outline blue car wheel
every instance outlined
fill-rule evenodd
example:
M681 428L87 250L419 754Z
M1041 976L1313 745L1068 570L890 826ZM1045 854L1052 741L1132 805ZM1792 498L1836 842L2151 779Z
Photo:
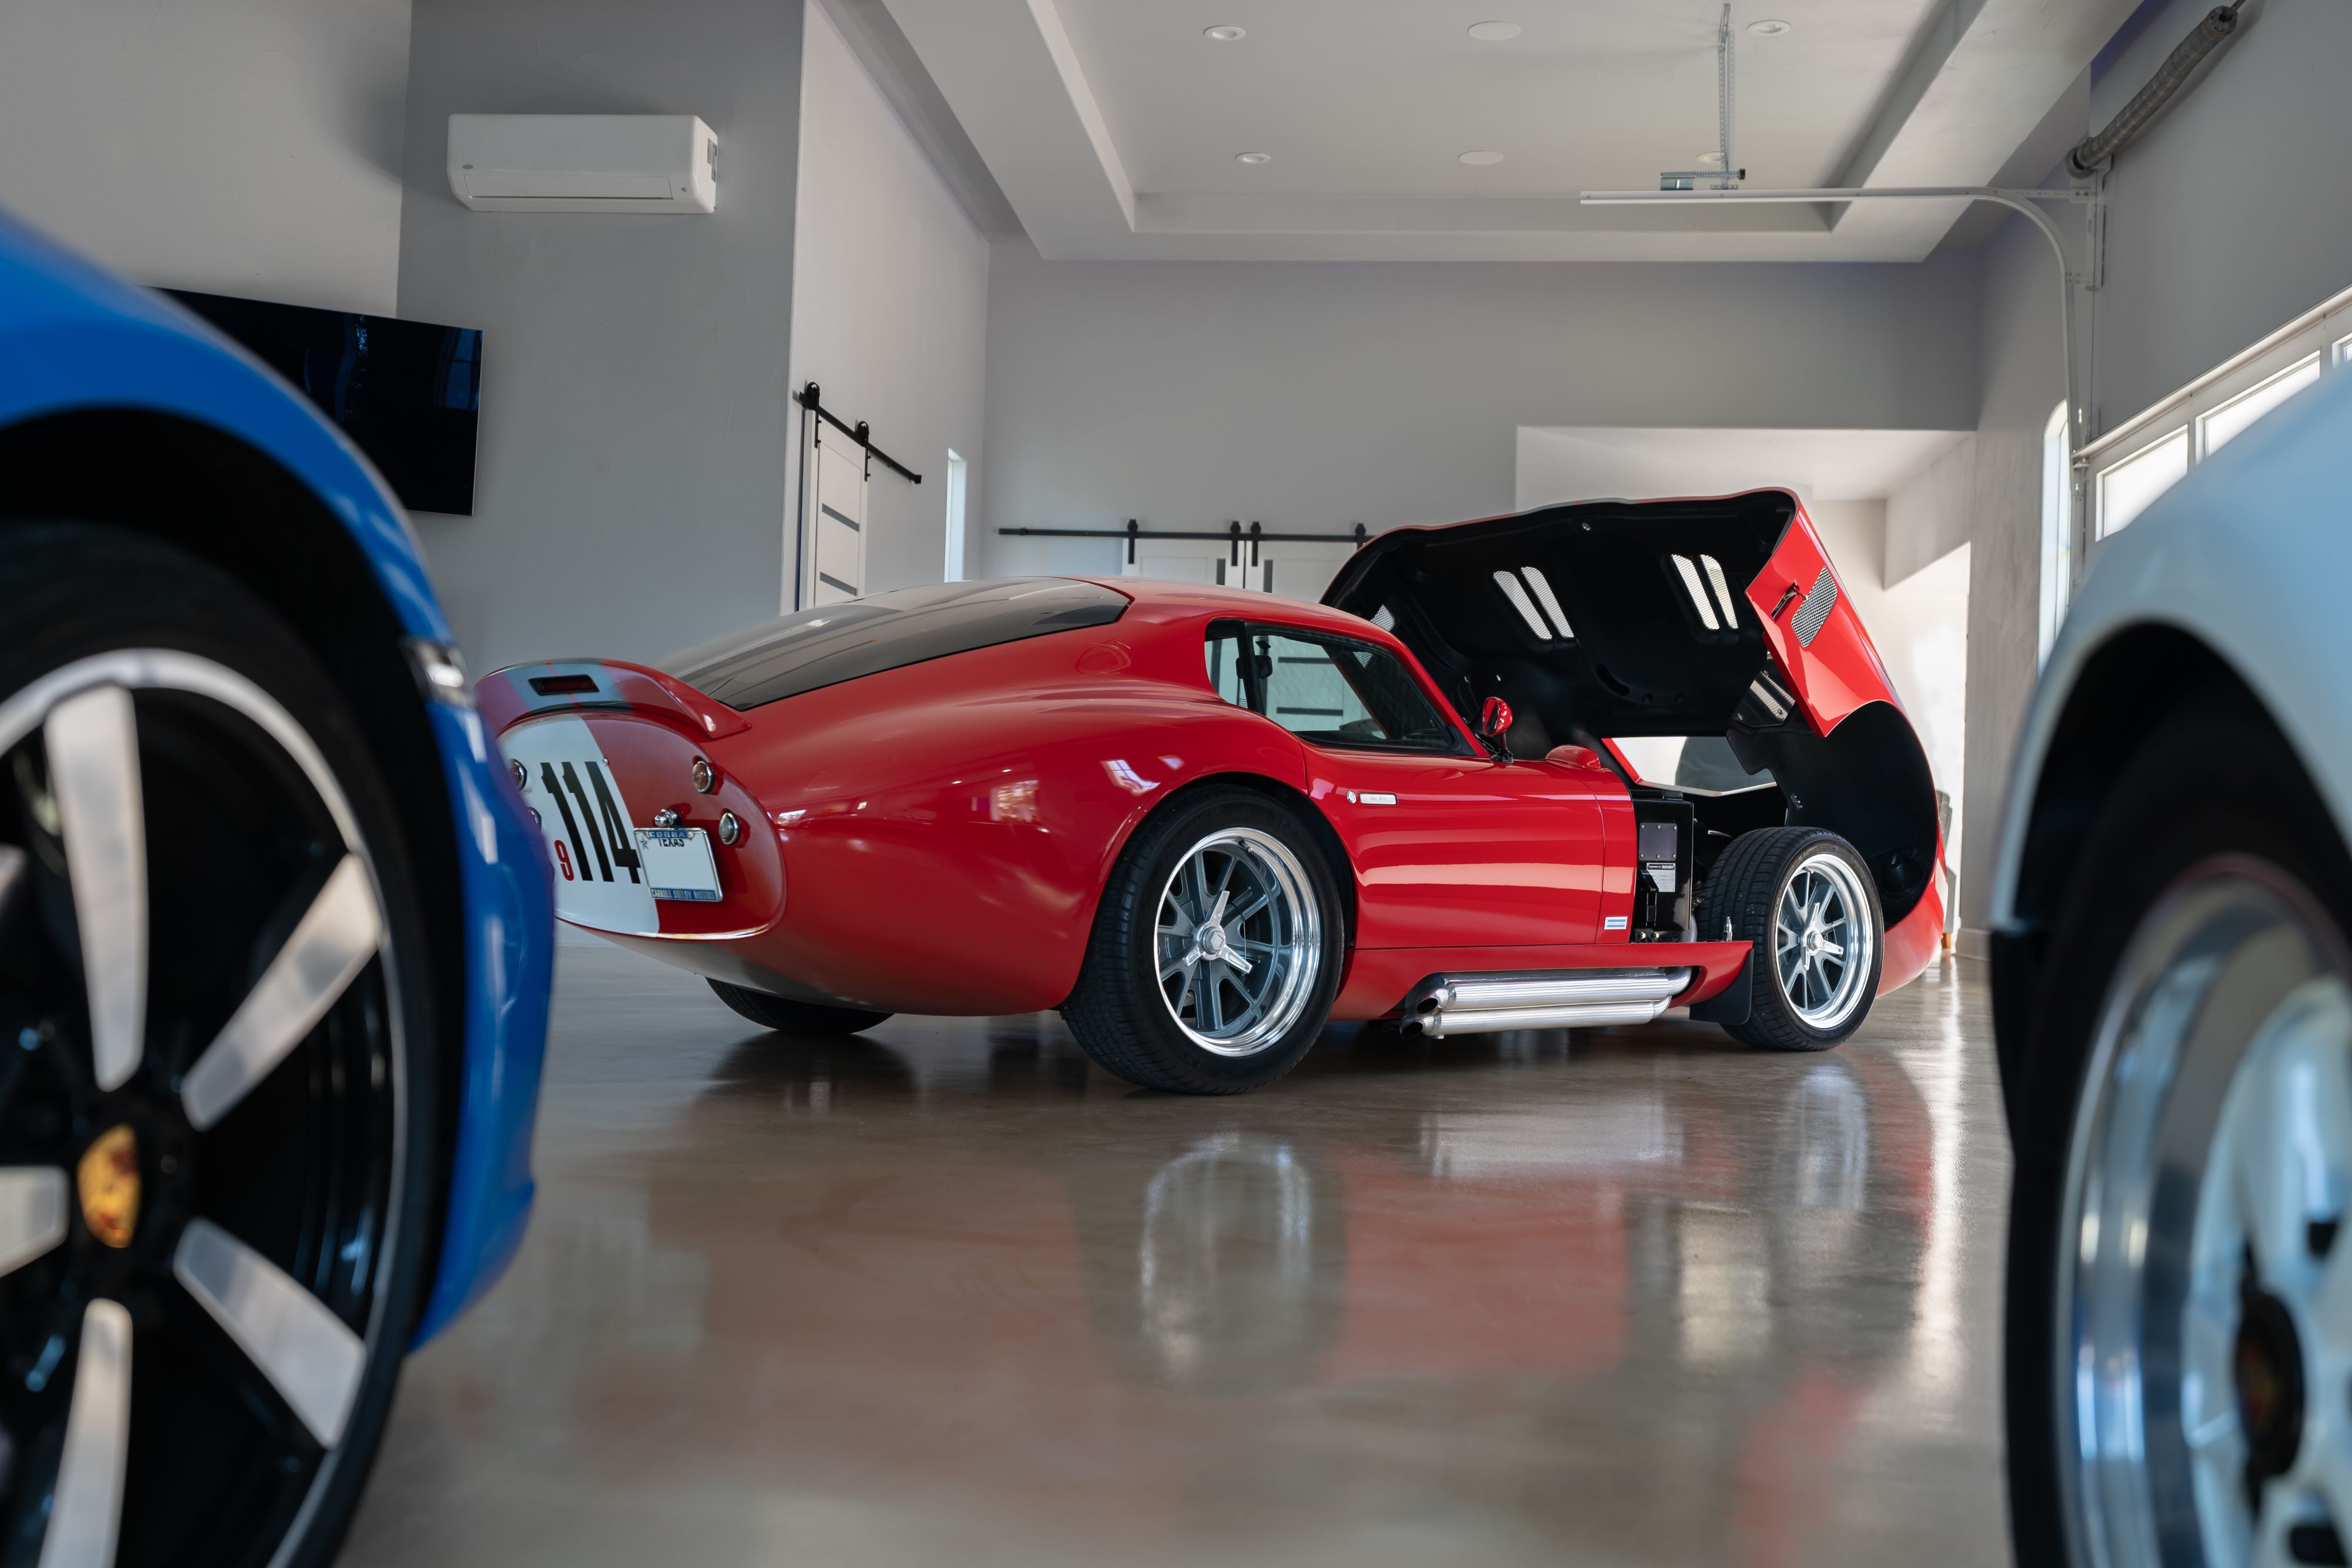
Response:
M435 1014L419 895L391 801L351 708L306 647L261 601L225 574L155 539L115 528L58 522L0 529L0 1562L153 1564L320 1564L341 1541L377 1446L437 1240Z

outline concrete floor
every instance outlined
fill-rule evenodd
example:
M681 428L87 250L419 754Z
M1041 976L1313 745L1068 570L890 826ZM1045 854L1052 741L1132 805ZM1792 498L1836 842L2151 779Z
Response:
M1997 1429L1998 1298L2008 1169L1979 966L1951 964L1887 998L1843 1051L1812 1057L1748 1052L1706 1025L1401 1044L1337 1029L1292 1078L1254 1097L1202 1101L1146 1094L1090 1068L1055 1017L898 1020L850 1042L809 1043L751 1030L691 978L614 950L565 947L538 1145L539 1215L511 1276L457 1328L409 1364L383 1455L344 1557L346 1564L794 1564L1055 1568L1062 1564L1988 1564L2006 1561Z

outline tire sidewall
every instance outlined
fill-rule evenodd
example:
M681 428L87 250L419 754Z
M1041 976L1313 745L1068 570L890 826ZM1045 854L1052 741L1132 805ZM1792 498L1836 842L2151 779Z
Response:
M285 709L322 756L352 812L376 882L394 958L386 987L397 1008L403 1084L401 1170L395 1180L393 1231L365 1342L368 1360L341 1444L331 1454L270 1561L272 1568L314 1568L331 1560L350 1524L381 1437L440 1230L435 990L420 894L392 800L351 709L306 645L264 602L217 569L133 530L77 523L0 525L0 623L11 624L12 636L0 651L0 701L49 672L94 654L138 647L168 649L208 659L248 679Z
M2149 915L2185 874L2221 855L2258 861L2303 894L2340 932L2352 930L2352 873L2336 828L2287 745L2267 724L2245 713L2199 708L2167 724L2122 768L2089 834L2065 903L2053 925L2040 990L2032 1001L2011 1128L2014 1168L2008 1241L2004 1350L2006 1450L2011 1522L2018 1561L2028 1568L2058 1568L2069 1562L2059 1470L2056 1299L2060 1232L2068 1199L2068 1157L2095 1038L2122 961Z
M1251 791L1231 789L1182 802L1146 825L1114 879L1118 895L1132 903L1133 917L1125 927L1130 936L1111 954L1118 983L1131 991L1133 1019L1152 1055L1204 1092L1231 1092L1263 1085L1289 1071L1318 1038L1338 993L1345 955L1343 910L1335 881L1319 849L1293 813ZM1156 903L1182 859L1200 840L1223 829L1244 827L1264 831L1282 841L1304 868L1318 913L1321 948L1314 985L1306 1006L1288 1031L1263 1049L1247 1056L1228 1057L1200 1048L1171 1015L1160 988Z
M1823 1050L1838 1045L1856 1032L1869 1015L1882 978L1885 952L1885 925L1874 878L1858 851L1844 837L1825 830L1788 834L1788 842L1780 849L1760 931L1750 931L1751 964L1761 966L1751 980L1752 1010L1749 1027L1760 1042L1780 1049ZM1782 986L1775 952L1778 912L1792 879L1802 865L1824 852L1836 856L1855 875L1872 932L1872 948L1862 996L1843 1021L1831 1030L1819 1029L1801 1019Z

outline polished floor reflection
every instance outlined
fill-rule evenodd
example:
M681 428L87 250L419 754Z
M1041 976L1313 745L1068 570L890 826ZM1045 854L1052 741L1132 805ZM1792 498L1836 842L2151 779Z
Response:
M1998 1299L2007 1167L1980 966L1949 965L1885 999L1845 1049L1816 1057L1748 1052L1706 1025L1405 1043L1340 1028L1274 1091L1234 1101L1149 1095L1090 1068L1055 1017L898 1020L851 1042L809 1042L751 1030L689 977L614 950L565 948L539 1140L540 1211L521 1258L492 1298L408 1367L382 1462L344 1557L348 1564L1133 1564L1990 1563L2006 1560L1997 1437Z

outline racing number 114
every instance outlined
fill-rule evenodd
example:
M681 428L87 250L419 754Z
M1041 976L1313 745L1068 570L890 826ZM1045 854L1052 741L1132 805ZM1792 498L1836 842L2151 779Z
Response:
M562 762L560 779L554 763L541 763L541 779L562 817L565 831L553 845L560 873L567 881L588 880L616 881L615 870L625 870L630 883L640 883L639 862L615 800L614 787L608 787L604 768L596 759L584 762L588 786L585 790L572 761ZM593 869L589 859L592 850L595 860ZM580 807L575 818L573 801Z

